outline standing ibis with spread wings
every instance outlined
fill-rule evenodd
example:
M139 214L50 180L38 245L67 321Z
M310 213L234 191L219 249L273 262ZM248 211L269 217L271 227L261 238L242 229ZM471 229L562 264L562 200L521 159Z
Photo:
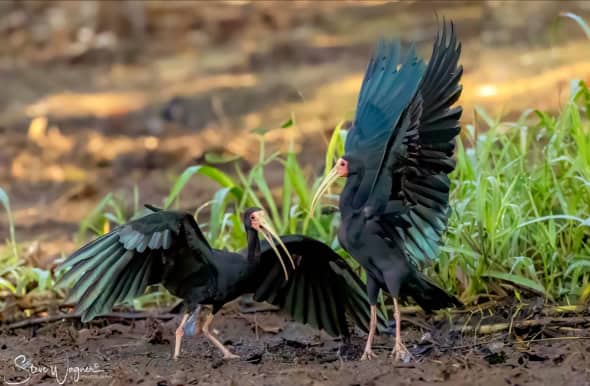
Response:
M374 358L372 346L377 314L376 304L380 290L386 291L393 296L396 327L395 343L392 354L397 360L410 356L401 339L398 299L411 297L426 311L461 305L458 299L448 294L421 273L418 268L422 262L436 259L438 247L446 227L449 211L449 175L455 168L453 157L456 137L460 131L459 121L462 111L460 106L453 106L460 96L462 67L459 63L461 48L453 24L448 25L443 21L442 30L438 33L428 65L418 58L413 48L403 55L398 41L381 41L368 64L359 95L355 119L346 139L345 153L319 187L312 203L311 214L315 211L319 198L338 177L347 177L339 202L342 221L339 231L339 243L366 269L368 294L371 304L371 323L369 335L362 359Z

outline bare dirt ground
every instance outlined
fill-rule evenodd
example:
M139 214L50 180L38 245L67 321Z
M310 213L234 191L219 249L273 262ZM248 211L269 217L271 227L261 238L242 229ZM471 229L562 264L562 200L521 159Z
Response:
M336 2L279 4L242 2L231 6L201 2L199 8L188 2L150 2L143 19L137 19L132 7L123 11L105 6L95 26L97 31L113 32L94 35L95 46L81 47L87 24L74 1L60 14L39 2L23 6L1 4L0 47L0 185L10 194L17 228L17 239L25 249L34 244L27 263L45 268L76 247L73 236L80 222L106 193L113 192L127 198L128 207L134 185L139 189L141 202L160 203L175 176L187 166L203 162L206 151L227 151L243 156L244 167L257 157L256 139L248 132L257 127L276 127L294 113L297 125L290 131L273 131L267 135L270 147L283 150L291 138L310 175L319 170L328 135L340 120L350 118L368 54L377 37L393 35L418 42L418 50L427 57L435 30L434 13L454 19L463 42L465 123L472 123L474 106L483 105L495 116L517 117L526 107L556 110L566 98L570 79L590 79L587 43L578 27L555 19L561 10L589 16L588 2L447 2L439 1L378 4ZM14 366L15 357L23 354L39 367L55 365L62 377L66 360L72 366L96 366L103 372L80 378L82 384L369 385L389 384L504 385L542 384L589 385L590 342L585 339L561 339L587 336L586 321L549 328L540 326L492 335L450 334L451 325L432 322L427 329L415 327L429 321L419 314L405 327L411 347L429 331L435 341L414 346L416 360L408 365L393 365L387 358L392 339L379 337L379 360L359 363L363 339L357 336L338 356L339 343L271 314L257 314L258 339L252 316L228 307L214 324L222 336L244 359L226 364L202 337L187 338L182 358L176 363L169 359L175 321L139 321L131 326L121 319L81 326L71 320L0 332L0 372L5 382L22 380L27 375ZM182 208L193 209L209 199L216 186L203 178L191 184L182 195ZM49 41L43 41L38 31L46 20L53 19ZM29 384L55 384L55 377L36 375ZM0 240L9 236L3 212L0 216ZM65 32L54 26L62 17L73 26ZM267 176L272 184L281 178L271 171ZM532 338L548 339L527 343Z
M132 323L114 318L83 326L68 320L32 328L0 333L0 370L5 382L21 382L29 379L30 384L54 384L68 376L68 384L75 383L76 368L90 368L94 372L81 372L79 380L80 384L99 385L313 385L425 385L430 384L453 385L590 385L590 334L555 333L561 328L554 320L551 327L515 329L510 334L500 333L488 335L457 332L447 323L420 316L406 319L417 321L423 328L409 323L403 325L405 339L415 358L409 363L393 362L388 356L392 346L392 338L379 335L375 347L379 357L371 362L359 361L364 343L364 337L354 336L349 344L343 344L304 326L286 321L280 315L264 312L253 314L240 314L235 303L223 309L214 323L222 340L242 359L224 362L216 349L201 336L185 337L182 356L176 361L171 360L172 342L178 319L159 320L149 319ZM41 374L23 370L23 355L37 368L56 366L57 373ZM589 317L578 324L590 323Z

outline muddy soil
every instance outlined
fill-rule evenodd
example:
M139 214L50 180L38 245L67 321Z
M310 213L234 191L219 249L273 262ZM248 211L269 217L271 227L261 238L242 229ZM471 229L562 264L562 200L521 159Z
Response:
M85 368L86 372L80 372L79 384L98 385L381 385L425 385L429 384L452 385L590 385L590 338L567 336L539 339L544 334L528 331L538 339L530 344L501 335L482 335L478 337L450 332L447 324L434 322L431 329L403 323L403 331L408 347L415 357L408 363L393 362L388 356L392 346L392 338L379 335L374 346L379 358L372 361L359 361L365 339L357 334L346 344L299 324L291 322L272 312L259 312L255 314L241 314L234 302L219 313L213 325L220 337L241 359L224 362L216 349L201 336L185 337L181 356L176 362L171 359L173 333L179 318L161 321L152 319L134 322L110 320L82 326L72 321L61 321L39 327L3 332L0 336L0 370L5 382L23 382L29 377L29 384L53 385L67 377L68 385L75 382L76 368ZM54 366L58 373L42 374L23 370L24 356L38 369ZM428 325L432 320L421 316L420 323Z

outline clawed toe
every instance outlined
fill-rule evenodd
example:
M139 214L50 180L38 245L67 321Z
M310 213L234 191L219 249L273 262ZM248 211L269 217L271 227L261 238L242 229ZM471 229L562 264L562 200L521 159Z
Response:
M396 361L401 361L405 363L409 362L412 358L412 356L408 349L401 343L397 343L392 351L390 356Z
M365 350L361 358L362 361L375 359L377 357L375 353L371 350Z

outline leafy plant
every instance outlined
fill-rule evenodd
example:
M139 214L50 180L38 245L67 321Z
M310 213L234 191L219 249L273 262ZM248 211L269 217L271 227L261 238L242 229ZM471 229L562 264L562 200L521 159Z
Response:
M7 242L7 247L0 249L0 311L4 306L4 302L1 300L7 297L3 294L10 294L16 296L23 296L32 291L44 291L53 287L53 280L49 271L35 267L26 266L21 258L20 247L16 240L14 222L8 194L0 187L0 201L7 214L9 233L10 238Z
M18 250L16 241L15 230L14 222L11 209L9 197L5 191L5 190L0 187L0 202L3 206L7 214L8 224L9 226L10 244L12 248L12 251L15 257L18 257Z
M17 290L14 282L8 279L18 277L19 253L18 246L16 240L14 222L11 209L9 197L5 191L0 187L0 201L7 214L10 239L6 242L10 246L0 253L0 292L7 291L14 294Z
M588 284L590 272L590 249L588 245L590 234L590 200L590 138L587 120L582 119L584 113L588 111L587 86L580 82L576 92L559 116L555 117L539 111L527 112L515 123L501 123L487 120L488 130L475 137L476 127L468 126L463 141L458 142L457 169L453 176L452 202L454 210L450 219L447 241L436 269L439 277L448 287L463 291L466 296L474 296L490 288L486 285L496 280L528 289L555 299L575 301ZM465 288L455 278L457 270L462 272L468 280ZM533 112L537 119L530 118Z

